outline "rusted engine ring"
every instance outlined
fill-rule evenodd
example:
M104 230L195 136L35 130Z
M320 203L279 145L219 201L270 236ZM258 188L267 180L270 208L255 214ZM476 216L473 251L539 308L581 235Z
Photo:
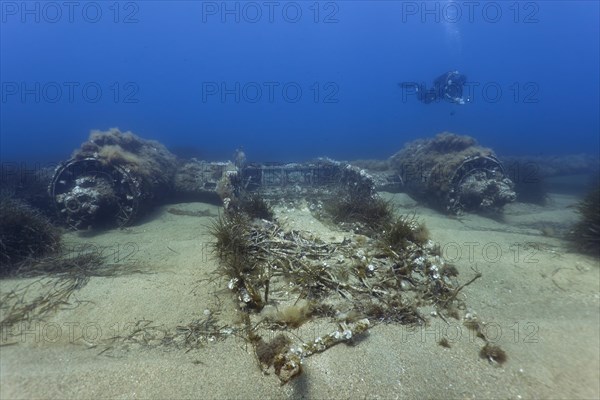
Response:
M64 162L57 167L48 189L49 194L60 219L64 220L67 225L78 230L84 230L92 227L114 228L124 226L133 222L140 208L140 201L143 196L140 179L135 177L128 169L117 165L106 165L96 158L92 157L78 160L72 159Z

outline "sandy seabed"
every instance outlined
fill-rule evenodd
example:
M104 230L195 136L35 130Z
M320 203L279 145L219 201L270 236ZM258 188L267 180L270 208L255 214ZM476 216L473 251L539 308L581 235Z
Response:
M451 218L420 206L405 194L381 194L393 200L400 212L415 212L427 225L432 239L440 244L443 256L458 268L460 281L466 283L476 269L484 275L462 291L470 311L486 323L486 336L506 351L509 360L504 365L494 365L478 356L483 343L459 321L429 316L429 326L416 328L396 325L377 325L352 346L341 344L304 360L302 376L283 386L273 373L266 375L259 369L252 347L234 335L191 351L163 346L112 345L114 336L122 336L140 321L151 321L151 325L173 329L205 316L205 310L219 310L219 322L232 325L236 322L236 304L223 279L213 279L217 263L210 251L211 236L206 232L212 218L174 215L166 211L173 206L191 211L208 210L217 215L219 207L201 203L190 203L161 207L136 226L88 237L71 233L64 235L67 245L92 244L109 251L115 262L136 262L145 272L113 277L94 277L72 296L69 305L15 336L3 335L0 350L0 399L77 398L211 398L380 398L423 399L428 398L527 399L587 399L600 398L600 269L598 259L571 252L564 241L551 236L578 219L572 207L577 198L555 193L545 207L519 203L506 206L503 222L475 215ZM289 227L313 231L326 240L344 238L344 232L333 232L314 219L306 207L293 209L277 208L277 218ZM25 279L0 280L0 291L5 292L33 281ZM305 336L321 334L319 324L299 327ZM447 349L437 343L444 336L452 345Z

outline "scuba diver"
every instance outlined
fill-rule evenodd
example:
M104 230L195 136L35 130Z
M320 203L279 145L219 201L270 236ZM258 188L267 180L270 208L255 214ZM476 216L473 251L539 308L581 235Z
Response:
M412 89L417 96L418 100L426 104L440 100L444 100L452 103L461 104L465 104L465 100L463 98L463 87L466 82L466 76L456 71L449 71L438 77L434 80L433 85L430 89L426 89L425 85L414 82L404 82L399 85L404 89Z

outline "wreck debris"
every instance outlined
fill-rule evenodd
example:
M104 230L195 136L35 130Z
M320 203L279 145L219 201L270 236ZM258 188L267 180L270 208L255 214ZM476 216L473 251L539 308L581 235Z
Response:
M443 132L432 139L416 140L405 145L403 149L391 158L390 163L401 176L407 191L416 197L434 206L455 214L465 212L495 212L516 199L513 182L508 178L501 163L491 149L479 146L474 138Z
M341 242L326 242L308 232L285 229L276 222L252 218L238 209L232 208L215 220L212 231L215 240L215 250L220 260L219 274L225 278L228 287L236 296L240 311L244 316L248 341L254 345L262 369L273 368L283 384L302 373L302 363L306 358L365 333L373 324L392 323L421 325L427 323L423 307L433 307L441 318L458 317L457 309L464 308L464 300L456 295L481 275L460 286L456 279L457 271L439 256L423 225L413 216L391 218L391 233L371 229L368 236L350 234ZM327 334L310 339L299 337L300 344L286 337L267 342L262 338L275 330L295 329L304 324L330 324L335 320L337 328ZM290 311L299 315L289 318Z
M68 225L75 229L104 228L120 227L131 223L150 208L152 204L170 190L177 167L176 158L162 145L155 141L144 140L129 132L123 133L114 127L107 132L93 131L88 141L83 143L80 149L75 151L72 158L58 166L50 183L48 190L59 216Z

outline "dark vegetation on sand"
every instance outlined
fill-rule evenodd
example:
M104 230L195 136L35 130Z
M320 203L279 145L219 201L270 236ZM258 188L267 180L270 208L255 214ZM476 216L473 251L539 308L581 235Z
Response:
M574 247L580 251L591 254L596 256L600 256L600 184L593 189L589 191L585 197L581 200L577 206L577 210L580 216L579 220L575 226L570 236L573 243Z
M35 259L57 253L61 247L61 233L59 229L52 225L48 218L35 209L20 200L4 195L0 197L0 243L0 275L5 275L19 268L20 264L28 260Z

